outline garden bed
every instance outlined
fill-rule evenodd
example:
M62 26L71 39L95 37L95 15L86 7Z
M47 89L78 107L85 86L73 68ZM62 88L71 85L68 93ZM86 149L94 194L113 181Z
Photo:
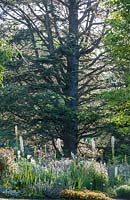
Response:
M61 198L59 199L55 199L51 198L53 199L49 198L51 199L47 198L43 198L43 200L65 200ZM0 200L15 200L13 199L15 198L2 198L1 196ZM120 198L116 199L115 198L112 200L129 200L127 199L118 199ZM15 199L16 200L33 200L31 199ZM34 200L38 200L40 199L32 199Z

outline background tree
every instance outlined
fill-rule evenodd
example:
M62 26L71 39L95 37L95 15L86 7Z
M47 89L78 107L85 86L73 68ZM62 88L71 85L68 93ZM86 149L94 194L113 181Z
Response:
M6 120L1 121L1 127L8 127L8 131L13 131L15 124L19 124L19 128L30 137L32 133L34 139L50 139L54 141L55 137L63 140L63 148L65 156L70 156L71 152L76 153L78 144L81 139L89 136L92 137L99 134L98 128L101 128L101 123L97 109L99 106L97 100L95 101L96 95L100 90L106 88L106 84L103 83L102 72L110 70L106 63L106 59L103 44L103 39L106 32L104 20L107 16L107 12L100 1L96 0L93 1L89 0L61 0L27 1L6 1L2 0L0 3L1 12L1 17L3 21L3 30L7 30L0 34L7 36L7 34L12 36L12 43L18 54L11 63L9 63L5 80L6 87L1 92L1 99L5 99L3 104L2 102L0 111L3 115L7 115Z
M117 67L122 66L125 68L125 66L129 66L130 58L130 42L129 44L130 38L129 34L130 28L130 16L129 18L130 10L130 5L128 0L124 1L125 0L108 0L107 4L109 5L110 14L108 20L108 24L111 28L108 33L106 39L105 37L106 47L107 51L108 49L109 54L111 57L111 61L113 61L113 63L118 65L119 66Z
M119 0L117 0L113 1L109 1L109 9L111 10L108 22L110 29L105 39L106 44L106 48L110 57L110 63L115 66L116 66L118 76L119 76L122 83L121 83L120 87L117 88L111 91L103 93L103 98L104 96L106 106L105 107L110 115L107 115L107 122L109 118L109 121L113 126L112 134L116 136L117 147L117 151L116 149L117 154L122 156L126 155L130 155L129 147L130 137L130 118L129 114L130 110L129 108L130 102L130 68L129 70L130 62L130 34L129 36L130 28L130 5L129 1Z
M9 46L8 47L6 42L1 40L0 43L0 85L2 85L3 80L4 66L8 59L9 60L11 57L11 49Z

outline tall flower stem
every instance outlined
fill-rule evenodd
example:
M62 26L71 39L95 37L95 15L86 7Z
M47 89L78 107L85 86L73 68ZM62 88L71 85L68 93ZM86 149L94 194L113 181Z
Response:
M112 135L111 140L112 154L112 160L114 164L115 162L115 137L113 136Z
M19 144L18 139L18 127L19 126L15 125L15 132L16 144L16 150L18 150L19 146L19 145L18 142Z

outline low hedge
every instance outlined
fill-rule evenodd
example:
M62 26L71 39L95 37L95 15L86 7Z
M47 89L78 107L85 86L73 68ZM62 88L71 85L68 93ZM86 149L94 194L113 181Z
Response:
M63 190L60 194L60 196L63 198L70 199L74 199L85 200L83 199L88 200L113 200L107 196L105 196L107 195L101 192L96 192L88 190L84 190L80 191L68 190L67 189Z
M123 185L119 186L116 190L117 196L120 198L130 199L130 186L126 185Z

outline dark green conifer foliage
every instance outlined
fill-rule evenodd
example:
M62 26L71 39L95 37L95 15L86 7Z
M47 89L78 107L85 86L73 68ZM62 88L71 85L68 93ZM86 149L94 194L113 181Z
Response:
M3 23L3 27L6 32L2 33L5 37L9 34L12 38L11 41L17 53L12 61L8 65L5 81L6 86L1 92L0 98L4 99L4 103L0 106L0 111L2 116L6 116L1 122L1 127L6 127L9 131L13 132L15 123L17 124L22 133L26 129L26 136L33 138L41 143L44 140L59 138L63 140L63 150L65 156L70 156L72 151L76 155L78 142L83 138L93 135L99 134L99 131L94 129L100 119L97 110L98 104L92 104L95 100L96 92L106 87L100 79L100 74L105 70L103 45L102 40L105 34L105 25L103 19L107 18L107 13L100 1L96 0L47 0L39 1L35 0L25 1L10 1L0 0L0 7L2 11ZM8 16L11 20L8 21ZM97 127L100 127L100 122Z

